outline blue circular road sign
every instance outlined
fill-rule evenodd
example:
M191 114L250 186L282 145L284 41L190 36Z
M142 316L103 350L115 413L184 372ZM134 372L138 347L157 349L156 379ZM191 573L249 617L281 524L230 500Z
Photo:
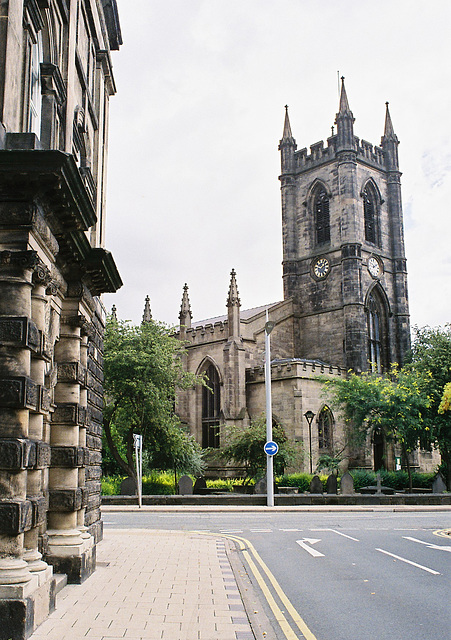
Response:
M278 444L272 441L268 441L270 442L266 442L264 446L264 450L267 455L273 456L278 453L279 448Z

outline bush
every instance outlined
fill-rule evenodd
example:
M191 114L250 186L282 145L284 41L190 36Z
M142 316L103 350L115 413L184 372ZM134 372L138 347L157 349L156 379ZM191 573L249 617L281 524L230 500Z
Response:
M292 474L286 474L282 476L278 476L276 479L277 486L298 487L300 492L308 492L310 488L310 484L313 477L313 475L308 473L296 473ZM325 491L326 488L327 478L326 475L319 475Z
M101 491L102 495L118 495L120 492L120 484L124 478L124 476L106 476L101 478Z
M168 472L155 472L143 477L142 490L143 495L175 495L174 475Z
M380 470L381 485L398 490L403 490L408 489L409 484L407 472L403 470L397 471L390 471ZM376 472L365 470L351 470L350 472L354 480L354 488L357 493L362 488L368 486L376 486L377 482L377 476ZM412 475L412 486L416 488L431 489L433 479L436 473L418 473L414 472Z

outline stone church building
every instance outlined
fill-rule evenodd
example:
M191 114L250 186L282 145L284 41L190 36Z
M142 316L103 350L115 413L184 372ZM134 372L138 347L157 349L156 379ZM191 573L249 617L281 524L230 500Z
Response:
M110 53L123 43L115 0L10 0L0 2L0 640L27 638L55 606L55 574L66 574L69 582L82 582L95 568L96 544L102 537L100 498L102 407L102 366L104 311L100 298L103 292L115 292L122 283L112 256L104 247L105 193L109 98L116 92Z
M343 448L343 426L327 402L318 375L345 376L348 370L363 372L370 367L379 372L386 371L393 361L402 364L410 343L409 314L397 137L386 105L385 126L380 147L358 138L354 132L354 120L342 78L339 107L331 137L299 150L292 134L287 107L282 137L280 141L281 169L283 266L283 301L242 311L237 284L237 274L232 270L225 315L193 323L187 285L183 292L178 336L188 344L185 362L188 371L206 374L212 393L201 387L179 393L177 410L181 419L204 447L219 448L223 435L222 424L247 424L265 411L264 364L264 330L267 311L274 328L271 334L271 366L273 419L279 422L291 439L302 442L305 453L303 470L315 469L318 455ZM393 469L395 451L375 432L365 451L347 452L349 465L378 468L382 465ZM311 425L305 416L314 413Z

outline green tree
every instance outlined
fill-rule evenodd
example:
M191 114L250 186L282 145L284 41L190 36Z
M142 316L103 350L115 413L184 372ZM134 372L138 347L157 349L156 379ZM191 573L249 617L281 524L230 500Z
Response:
M266 421L265 413L245 428L235 425L226 428L226 439L227 445L220 450L220 456L227 460L243 466L246 474L246 481L256 478L266 470L266 455L264 451L264 446L266 442ZM274 472L282 475L285 467L295 465L301 458L300 446L289 442L282 426L276 423L273 426L273 440L279 445L279 451L274 457Z
M443 327L433 328L427 327L414 329L414 337L410 362L410 367L422 374L423 383L422 388L431 401L425 416L427 427L424 444L437 447L441 455L442 462L441 469L445 476L448 490L451 490L451 414L449 410L451 374L451 325L447 324Z
M126 475L136 477L133 455L133 433L141 434L150 464L157 469L177 469L181 471L197 473L201 472L203 465L200 446L182 428L174 410L177 389L186 388L201 382L200 378L184 371L181 359L184 349L183 343L171 335L171 330L165 325L152 320L137 327L109 316L106 323L104 355L105 395L104 420L104 433L109 453L109 467L113 461Z
M368 372L358 375L352 372L347 379L334 380L326 379L324 381L327 392L331 397L332 403L342 411L347 427L347 441L351 444L361 446L365 444L368 434L377 431L382 432L386 440L399 443L409 475L409 487L412 488L412 482L408 454L416 448L425 429L429 429L424 418L430 402L423 388L423 376L415 369L400 369L394 364L388 374L382 376L372 372Z

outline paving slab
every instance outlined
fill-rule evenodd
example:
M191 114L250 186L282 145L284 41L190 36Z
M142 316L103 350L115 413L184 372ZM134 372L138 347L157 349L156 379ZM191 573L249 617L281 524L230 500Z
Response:
M246 612L241 592L228 555L230 542L224 538L210 534L131 529L127 530L108 530L103 541L97 546L97 571L81 585L68 585L58 594L56 611L30 636L30 640L77 640L81 638L100 640L210 640L254 640L261 636L255 633Z

